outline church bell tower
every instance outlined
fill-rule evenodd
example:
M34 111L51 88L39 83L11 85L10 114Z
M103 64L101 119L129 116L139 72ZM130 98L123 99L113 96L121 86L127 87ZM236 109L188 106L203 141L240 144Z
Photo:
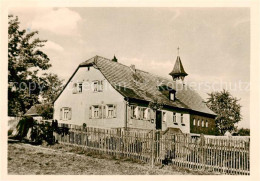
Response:
M168 74L172 76L173 80L174 81L179 80L181 79L183 83L185 77L188 75L185 71L182 64L179 54L179 47L177 48L178 54L173 70Z

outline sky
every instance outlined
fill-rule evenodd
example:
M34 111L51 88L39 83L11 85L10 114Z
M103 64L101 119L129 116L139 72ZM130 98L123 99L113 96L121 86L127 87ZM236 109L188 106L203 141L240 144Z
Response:
M250 8L244 8L135 8L64 8L32 8L12 8L8 13L18 16L21 23L20 27L29 31L39 30L38 38L48 40L43 49L45 53L49 56L52 66L49 71L57 74L66 82L80 63L96 55L112 59L115 54L120 63L128 65L134 64L139 69L162 76L170 78L169 74L173 68L177 55L177 47L180 47L179 55L181 58L185 71L189 74L185 79L186 83L190 85L199 92L202 97L206 99L208 93L225 89L230 91L233 96L239 99L242 106L241 111L243 119L238 125L239 127L250 128L250 101Z

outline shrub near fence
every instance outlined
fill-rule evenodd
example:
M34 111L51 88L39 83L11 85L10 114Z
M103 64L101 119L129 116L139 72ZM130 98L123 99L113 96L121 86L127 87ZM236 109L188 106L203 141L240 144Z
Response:
M184 167L194 169L203 169L226 174L242 174L249 175L250 171L249 150L250 144L250 140L223 138L224 139L210 138L206 138L203 136L199 138L194 138L187 134L164 134L158 131L143 132L131 131L126 131L122 129L109 129L89 128L91 127L83 128L79 127L70 129L69 134L67 135L55 135L57 141L63 144L67 144L81 147L86 150L106 154L138 160L149 163L153 166L155 164L171 163L179 167Z

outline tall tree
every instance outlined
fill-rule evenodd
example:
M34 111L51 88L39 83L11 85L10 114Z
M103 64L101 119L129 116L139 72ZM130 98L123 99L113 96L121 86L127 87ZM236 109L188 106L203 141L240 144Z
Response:
M216 125L221 135L224 135L226 131L230 131L231 132L235 130L236 130L236 128L235 124L241 121L242 117L240 113L241 106L238 102L239 100L231 95L229 91L223 90L224 91L217 92L213 92L209 94L208 93L209 97L206 102L207 106L217 114L216 120Z
M41 70L47 70L51 65L48 57L45 53L40 50L42 46L43 47L46 40L41 40L35 36L39 31L28 32L25 30L20 30L18 16L14 17L13 15L9 15L8 18L9 19L8 26L8 84L8 115L12 116L16 116L24 113L34 104L38 102L38 98L41 90L41 86L43 82L38 73Z
M64 80L59 79L58 75L57 74L49 73L50 74L45 73L43 78L42 81L44 82L44 86L43 87L40 95L42 99L41 102L44 103L52 104L55 100L63 88L63 82Z

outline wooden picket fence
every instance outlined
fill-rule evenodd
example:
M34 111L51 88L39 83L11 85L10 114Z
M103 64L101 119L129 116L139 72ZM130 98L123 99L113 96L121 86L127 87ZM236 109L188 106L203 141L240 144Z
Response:
M250 146L250 140L227 138L206 138L202 135L201 137L193 137L188 134L166 134L160 131L127 131L123 129L104 129L87 127L87 128L78 127L78 128L71 128L68 135L62 135L54 134L57 141L63 144L67 144L81 147L89 151L97 152L101 154L106 154L138 160L151 164L152 168L156 164L173 164L179 167L182 167L199 170L204 170L227 174L250 175L250 154L249 150Z

